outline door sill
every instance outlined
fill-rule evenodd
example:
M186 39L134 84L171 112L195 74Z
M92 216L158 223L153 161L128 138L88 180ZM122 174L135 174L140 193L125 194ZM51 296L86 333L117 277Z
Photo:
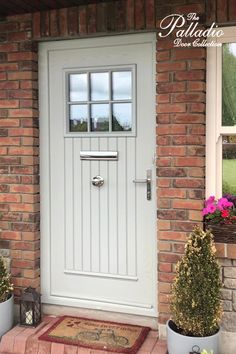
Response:
M42 306L42 310L44 314L48 314L58 316L63 315L78 316L82 317L95 319L99 320L112 321L121 323L125 323L144 326L150 327L151 329L156 330L158 329L158 321L157 317L143 316L138 315L107 311L98 310L82 308L74 307L59 305L45 304L45 302Z

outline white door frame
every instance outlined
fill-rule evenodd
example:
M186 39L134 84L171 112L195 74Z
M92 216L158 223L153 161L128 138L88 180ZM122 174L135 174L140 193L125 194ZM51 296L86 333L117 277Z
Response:
M63 48L71 48L71 40L64 40L44 43L39 46L39 102L48 102L48 104L42 105L40 107L40 169L41 211L41 276L42 298L42 302L47 303L52 303L56 305L65 305L65 303L59 299L52 302L44 294L44 288L50 289L51 277L50 271L51 267L50 262L50 239L46 238L45 235L50 235L50 190L49 186L50 176L50 165L49 126L49 107L50 103L49 98L49 80L47 64L47 58L49 50L55 50ZM155 33L147 33L143 34L134 34L105 37L90 39L73 39L75 45L80 48L85 48L90 47L97 48L108 45L110 46L114 43L117 45L152 42L153 51L153 86L152 90L153 112L152 116L154 120L153 125L155 129L156 85L155 75L156 71L156 38ZM148 240L153 243L153 251L152 258L154 263L155 273L155 282L156 286L153 286L153 296L156 300L156 302L152 312L146 313L139 312L140 315L153 316L157 316L157 254L157 248L156 233ZM72 298L72 305L76 307L92 308L85 300L79 303ZM111 304L105 309L109 311L126 312L120 309L120 305ZM153 190L156 191L156 177L154 174L153 179L154 186ZM156 193L152 194L156 205ZM93 307L98 309L98 306Z

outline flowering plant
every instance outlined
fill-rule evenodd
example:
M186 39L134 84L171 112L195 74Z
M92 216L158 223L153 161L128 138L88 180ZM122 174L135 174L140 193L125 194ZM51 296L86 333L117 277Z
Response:
M228 197L224 196L216 201L215 196L210 196L205 202L205 206L203 209L202 213L205 218L206 221L216 224L236 224L236 210L233 198L233 196L228 195L226 196Z

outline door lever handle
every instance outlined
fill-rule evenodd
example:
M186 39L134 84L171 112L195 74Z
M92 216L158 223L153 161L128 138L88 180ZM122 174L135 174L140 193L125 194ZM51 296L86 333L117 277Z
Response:
M132 183L147 183L147 179L136 179L132 181L134 182Z
M151 169L148 169L147 172L147 178L145 179L137 179L133 180L133 183L138 183L136 184L142 183L146 183L147 187L147 200L151 200L151 185L152 173Z

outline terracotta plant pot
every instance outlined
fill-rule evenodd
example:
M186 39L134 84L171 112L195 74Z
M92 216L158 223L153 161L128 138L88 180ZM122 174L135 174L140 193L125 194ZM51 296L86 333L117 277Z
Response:
M12 294L11 297L7 300L5 301L0 303L0 337L12 328L14 319L14 299Z
M204 349L210 352L212 349L214 354L219 354L219 338L220 330L215 334L210 336L204 337L198 337L186 336L181 334L176 331L176 327L173 321L169 320L167 323L167 340L168 354L188 354L193 351L193 348L199 347L200 353Z

